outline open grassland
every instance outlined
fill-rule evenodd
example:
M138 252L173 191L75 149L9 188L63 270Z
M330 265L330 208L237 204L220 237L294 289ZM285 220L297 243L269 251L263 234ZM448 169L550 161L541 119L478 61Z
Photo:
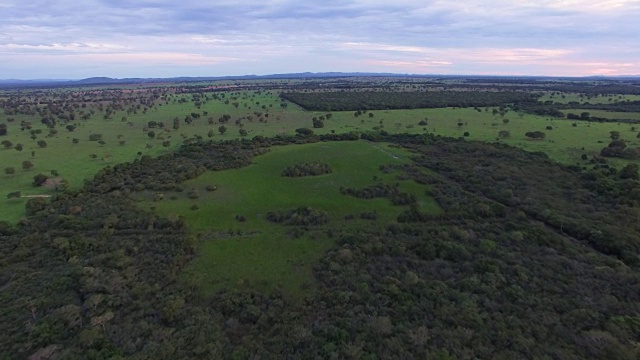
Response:
M393 184L398 183L401 191L416 195L420 208L426 213L436 213L441 210L427 193L428 188L409 180L396 180L397 172L384 174L379 165L408 163L411 154L404 150L389 147L385 144L360 141L294 145L274 148L267 154L257 157L252 165L239 169L206 173L195 179L183 183L184 192L164 192L164 200L152 201L154 193L140 195L141 205L163 216L184 216L187 223L202 240L197 256L186 272L185 280L194 284L207 294L224 286L240 286L250 284L266 290L281 288L292 294L299 294L313 286L312 266L333 243L330 233L361 228L382 227L393 221L406 206L393 206L387 198L360 199L340 193L340 187L360 188L378 183ZM287 226L266 220L267 212L287 211L302 205L327 212L330 219L327 224L307 227ZM333 170L330 174L308 177L283 177L280 172L288 166L313 160L329 164ZM360 213L376 211L377 220L360 220ZM187 196L194 191L200 195L193 200ZM206 191L209 185L216 185L217 191ZM356 215L351 221L344 218L349 215ZM241 215L244 221L236 220Z
M23 151L0 146L0 192L1 196L0 218L15 222L23 216L25 199L6 199L5 195L19 190L23 195L54 194L56 190L33 186L33 177L40 173L50 176L52 170L56 170L62 178L67 180L71 189L79 189L85 180L105 166L132 160L143 155L155 156L173 150L186 139L196 136L221 140L241 137L241 130L246 131L246 137L294 134L297 128L310 128L317 133L378 131L382 130L392 133L431 133L484 141L496 141L499 131L508 131L510 136L499 141L531 151L543 151L556 160L570 164L586 164L580 158L583 154L596 155L608 144L610 131L619 131L623 140L629 141L629 146L638 146L638 139L629 125L556 119L508 111L502 115L493 108L482 108L478 111L470 108L454 108L370 111L356 117L352 111L334 112L325 120L322 128L314 128L312 119L327 116L327 112L308 112L291 103L281 107L282 101L275 91L227 91L201 94L197 104L193 94L170 94L158 100L151 106L127 105L135 111L116 110L108 116L99 106L106 106L107 102L87 106L86 111L93 110L94 114L87 120L74 119L75 130L69 132L62 123L56 126L57 133L51 134L48 127L40 122L40 117L21 114L13 115L0 115L0 122L8 125L8 134L0 139L9 141L12 145L23 144ZM530 131L544 131L547 137L542 140L530 140L524 134ZM125 95L135 102L137 89L144 96L144 89L133 88ZM28 171L22 168L23 161L29 161L35 166ZM102 142L89 140L92 134L102 134ZM21 130L22 121L31 122L32 129ZM162 122L164 127L148 128L149 122ZM224 113L231 119L222 124L218 121ZM11 167L15 169L15 174L6 174L4 170ZM38 141L46 141L46 148L38 147ZM222 125L227 130L222 135L219 129ZM174 128L174 118L178 118L178 127ZM591 115L598 116L598 111L590 110ZM423 119L427 125L418 125ZM32 136L31 131L41 131Z

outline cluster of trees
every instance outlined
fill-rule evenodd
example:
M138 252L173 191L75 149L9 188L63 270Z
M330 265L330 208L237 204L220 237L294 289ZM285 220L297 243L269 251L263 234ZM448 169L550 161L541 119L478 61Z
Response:
M326 211L312 208L308 206L298 206L300 207L283 212L267 212L266 219L273 222L293 226L314 226L326 224L329 220L329 215Z
M350 195L361 199L384 198L389 198L394 205L408 205L416 203L417 199L415 195L400 191L398 183L391 185L391 184L379 183L358 189L341 187L340 190L341 194Z
M537 103L537 95L533 93L508 91L501 92L495 91L444 91L422 92L391 91L387 92L361 91L351 91L347 92L320 92L316 93L300 92L283 92L279 96L308 110L319 111L359 111L358 115L364 111L371 110L394 109L437 108L450 107L477 107L498 106L508 104L516 104L520 105Z
M320 162L312 162L308 163L300 163L289 166L285 168L282 172L282 176L287 177L296 177L315 176L327 174L332 173L332 169L329 164Z
M640 147L628 147L626 141L619 139L613 139L609 144L609 145L601 150L600 155L606 157L614 157L632 160L636 159L640 159Z

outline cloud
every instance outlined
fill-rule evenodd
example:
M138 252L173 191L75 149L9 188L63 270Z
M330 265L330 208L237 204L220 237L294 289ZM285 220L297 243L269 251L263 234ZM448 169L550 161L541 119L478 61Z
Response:
M590 74L599 68L611 73L617 71L640 73L636 59L640 58L637 38L637 20L640 16L640 0L472 0L461 2L437 0L396 0L392 2L379 0L309 0L219 1L183 0L178 3L166 0L86 0L29 1L3 0L0 4L3 16L0 25L0 62L7 64L0 69L0 77L31 77L24 58L31 64L46 66L51 56L66 56L68 71L61 63L52 76L63 76L83 61L95 61L93 69L122 72L123 76L135 76L134 71L154 71L149 65L154 55L164 64L175 61L176 67L157 67L157 73L168 71L167 76L181 75L185 72L202 71L199 76L221 71L237 74L262 72L281 73L295 69L306 71L428 71L433 68L459 73L503 71L538 74L542 71L565 72ZM609 64L598 67L587 65L596 63ZM116 58L120 68L112 67ZM117 54L102 57L93 54ZM573 67L562 64L584 64Z

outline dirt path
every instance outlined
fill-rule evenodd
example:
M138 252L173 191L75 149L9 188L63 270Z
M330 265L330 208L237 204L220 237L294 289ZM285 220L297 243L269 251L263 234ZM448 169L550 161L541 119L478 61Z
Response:
M22 195L19 197L24 198L49 198L53 196L51 195L47 195L41 194L43 195Z

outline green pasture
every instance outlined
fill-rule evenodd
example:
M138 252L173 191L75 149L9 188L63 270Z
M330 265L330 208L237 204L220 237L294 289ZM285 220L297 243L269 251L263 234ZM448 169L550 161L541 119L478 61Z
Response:
M436 203L426 194L427 188L410 180L396 180L397 173L384 174L379 168L383 164L406 164L411 154L405 150L390 147L386 144L355 141L308 144L275 147L267 154L257 157L250 166L238 169L206 173L195 179L185 182L183 192L165 192L163 200L153 202L154 193L138 194L142 206L164 216L184 216L189 226L203 240L195 259L186 271L185 280L201 288L205 294L225 286L239 286L250 284L267 290L281 288L292 294L299 294L313 286L312 265L334 242L327 232L375 226L383 227L392 222L405 207L392 205L386 198L364 200L341 194L339 190L340 186L359 188L380 182L389 183L399 182L401 190L417 195L422 211L434 213L440 211ZM294 227L275 224L265 219L267 212L293 209L303 205L326 211L331 219L327 225L311 226L299 237L288 235ZM333 173L312 177L291 178L281 176L282 170L288 166L309 161L318 161L330 164ZM374 211L378 214L377 220L361 220L359 214ZM187 195L194 188L200 197L192 200ZM207 185L216 185L217 191L206 191ZM345 220L346 215L356 215L354 220ZM247 219L242 222L235 218L240 215ZM198 210L191 210L197 204Z
M276 91L226 91L217 93L220 99L213 99L213 93L204 93L200 107L195 106L192 94L170 94L163 100L159 100L145 111L143 105L132 114L126 111L135 101L136 93L127 94L130 103L105 120L105 112L99 110L98 104L88 104L83 110L96 112L89 120L75 120L76 129L69 133L62 124L56 127L57 134L49 136L49 129L35 116L0 114L0 122L8 125L8 135L0 137L0 141L7 140L14 145L20 143L25 146L22 151L0 147L0 219L16 221L23 216L25 199L6 199L5 194L19 190L23 195L54 194L56 190L33 187L33 178L37 173L50 174L54 169L68 182L71 189L81 188L83 182L105 166L132 160L142 155L154 156L174 150L187 138L197 136L219 140L240 137L240 129L246 130L249 138L257 135L270 136L281 134L294 134L296 129L303 127L312 128L312 117L326 116L326 112L308 112L289 102L284 109ZM499 141L531 151L543 151L556 160L570 164L585 163L579 159L582 154L595 155L608 144L610 131L619 131L630 146L638 146L638 140L628 125L553 119L510 111L503 115L493 113L493 108L472 109L442 108L443 109L378 110L356 117L353 112L332 112L332 118L324 120L324 128L313 129L316 133L377 131L382 130L392 133L433 133L447 136L462 137L467 133L470 140L496 141L500 130L510 131L510 136ZM30 121L34 129L42 131L32 140L29 130L20 130L21 121ZM537 130L546 132L545 140L529 140L524 133ZM224 114L231 115L231 120L223 125L228 129L224 135L220 135L218 119ZM96 133L103 135L104 144L89 140L89 136ZM147 129L149 121L163 122L164 128ZM35 164L32 170L22 170L22 163L25 159ZM188 124L183 120L193 112L201 116ZM176 117L180 119L179 129L173 129L173 121ZM13 167L16 172L12 175L5 174L6 167ZM39 139L47 142L47 148L38 148ZM598 111L589 110L593 116L600 116ZM426 119L428 125L420 126L419 122ZM147 135L152 130L155 135L153 139ZM78 144L71 143L74 138L79 140ZM8 122L8 118L15 118L14 122ZM545 130L550 125L554 130Z

